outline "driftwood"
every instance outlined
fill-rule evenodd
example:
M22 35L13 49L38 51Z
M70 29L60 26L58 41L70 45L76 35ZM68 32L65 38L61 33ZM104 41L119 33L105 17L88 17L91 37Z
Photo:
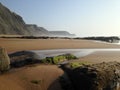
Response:
M120 90L119 86L120 82L120 63L116 62L111 62L107 63L102 63L90 65L85 65L78 67L74 69L73 69L68 65L70 64L62 65L61 66L61 67L67 74L71 83L71 85L70 83L67 85L63 87L66 90ZM67 86L68 88L70 84L70 86L72 85L73 88L70 89L66 88ZM66 80L65 83L67 82Z

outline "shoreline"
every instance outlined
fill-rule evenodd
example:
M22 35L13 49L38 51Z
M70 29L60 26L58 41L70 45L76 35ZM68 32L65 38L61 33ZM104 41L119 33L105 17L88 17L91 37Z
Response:
M65 39L10 39L0 38L0 47L2 47L6 48L6 49L8 53L17 51L26 50L44 50L59 49L96 49L96 48L100 49L105 48L105 49L114 48L120 48L120 45L114 44L104 43L100 42L96 42L93 40L81 40Z
M82 57L78 59L73 61L74 62L86 62L94 64L98 63L107 62L114 62L112 61L120 62L120 51L110 51L112 52L108 51L98 51L94 52L84 57Z
M98 49L113 49L113 51L110 51L112 54L110 54L108 50L108 53L105 53L104 52L106 51L100 51L89 53L89 54L84 56L84 60L82 57L79 59L77 60L82 61L90 61L94 63L96 61L95 58L100 57L100 58L104 56L101 61L103 60L103 62L106 54L107 56L107 58L111 57L110 59L111 60L118 60L114 57L118 57L120 54L120 53L117 49L120 49L120 45L111 44L107 43L100 42L96 42L92 40L80 40L64 39L12 39L0 38L0 47L4 47L7 50L8 54L15 52L27 50L27 51L36 50L36 51L39 50L54 50L52 51L56 50L59 52L60 50L65 49L65 50L70 49L70 50L73 49L73 50L76 49L84 49L82 50L87 49L91 50ZM117 53L118 56L115 55L114 52L118 52ZM102 52L103 54L99 53L97 52ZM113 54L114 56L112 57L110 56ZM86 52L84 51L82 54L83 54ZM115 48L117 51L114 51ZM102 56L99 56L100 54ZM119 57L118 59L120 59ZM99 60L98 61L99 63Z

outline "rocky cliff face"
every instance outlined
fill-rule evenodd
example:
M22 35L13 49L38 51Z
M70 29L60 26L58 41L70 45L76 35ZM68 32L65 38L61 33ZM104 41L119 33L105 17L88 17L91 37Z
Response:
M37 25L33 24L27 24L26 26L27 28L33 36L49 36L49 31L42 27L38 27Z
M69 33L64 31L53 31L49 32L49 31L42 27L38 27L37 25L33 24L26 24L22 18L22 17L11 11L0 3L0 34L3 35L23 35L32 36L30 35L35 36L68 36L73 35Z
M33 24L27 24L27 26L26 24L27 28L30 32L30 34L31 32L33 36L47 36L60 37L67 37L76 36L73 34L68 33L70 32L64 31L49 31L42 27L38 27L37 25Z
M0 3L0 34L17 35L15 34L20 35L29 35L30 34L29 30L27 30L25 23L22 18L22 17L13 12L12 12Z

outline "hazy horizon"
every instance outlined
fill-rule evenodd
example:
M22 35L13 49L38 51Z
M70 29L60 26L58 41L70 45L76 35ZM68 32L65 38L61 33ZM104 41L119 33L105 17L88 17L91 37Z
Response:
M13 1L5 0L0 0L0 2L12 11L17 13L18 14L23 17L24 21L28 24L37 24L37 25L45 28L50 31L67 31L71 33L75 34L80 37L87 36L120 36L120 5L120 1L118 0L76 0L75 1L71 0L34 0L36 1L30 0L25 0L27 1L19 0L11 0Z

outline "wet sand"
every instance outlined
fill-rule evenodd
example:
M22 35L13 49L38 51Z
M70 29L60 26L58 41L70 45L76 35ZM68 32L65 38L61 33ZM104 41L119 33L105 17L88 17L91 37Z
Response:
M96 63L106 62L110 62L115 61L120 62L120 51L97 51L84 57L82 57L77 60L74 61L76 62L83 62Z
M40 50L57 49L93 49L98 48L96 49L101 49L105 48L103 49L116 48L120 48L120 45L107 43L97 42L90 40L81 40L65 39L8 39L0 38L0 47L5 47L8 53L22 50ZM89 55L82 58L80 58L80 60L85 61L94 62L94 63L98 62L109 61L119 61L120 59L120 52L118 51L104 51L106 52L102 51L98 51L100 52L95 52Z
M101 49L110 49L119 48L120 50L120 45L107 43L97 42L96 42L92 40L81 40L65 39L12 39L0 38L0 47L5 47L8 53L17 51L26 50L40 50L61 49L96 49L94 48ZM86 61L94 63L97 63L105 61L119 61L120 59L120 51L99 51L95 52L89 55L79 59L79 61Z
M62 90L58 80L59 76L61 76L63 73L63 71L55 65L31 65L30 67L28 66L20 68L10 70L10 71L4 74L0 75L0 90ZM38 83L34 83L30 81L34 81L33 80L37 82L38 80Z
M107 43L97 42L90 40L81 40L65 39L8 39L0 38L0 47L5 47L8 52L11 52L23 50L40 50L55 49L74 49L89 48L120 48L120 45L111 44Z

